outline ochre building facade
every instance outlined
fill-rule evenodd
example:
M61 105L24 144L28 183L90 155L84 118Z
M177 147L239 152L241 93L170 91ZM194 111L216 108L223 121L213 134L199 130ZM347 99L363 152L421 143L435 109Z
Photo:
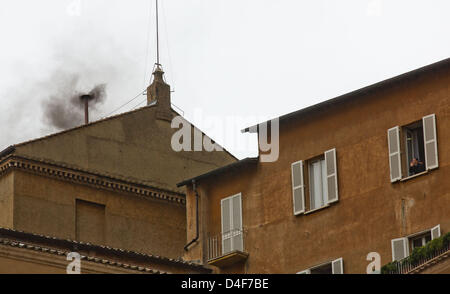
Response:
M220 169L183 181L179 185L187 188L187 227L188 239L198 237L185 256L185 260L200 260L221 273L365 273L370 262L366 259L370 252L379 253L381 265L406 258L414 248L422 246L450 231L450 64L450 58L442 61L287 115L279 117L279 158L274 162L261 162L260 158L249 158ZM448 262L439 271L450 273Z
M0 251L0 272L60 272L66 268L58 266L53 270L47 261L58 257L62 264L66 264L65 257L38 250L25 250L27 245L67 253L80 247L80 244L95 246L87 248L85 258L92 256L118 263L132 265L157 271L170 272L203 272L209 270L195 266L186 266L182 259L186 242L186 215L184 190L175 186L179 181L220 167L235 162L236 158L226 151L204 152L175 152L171 146L172 135L178 130L171 127L171 120L179 114L171 108L169 85L164 82L162 69L155 69L153 82L147 89L148 105L142 108L48 136L12 146L0 153L0 228L21 232L21 239L14 240L14 235L0 236L5 243ZM149 258L153 263L124 256L117 254L120 250L160 257L165 261ZM72 241L57 249L46 239L35 240L34 234ZM37 266L25 266L37 255L37 259L42 257L47 267ZM129 270L115 266L104 266L104 272ZM101 262L90 271L102 272ZM24 247L11 246L22 242ZM206 136L190 124L192 129ZM22 252L25 259L19 261ZM16 262L23 265L14 266ZM164 262L170 265L161 266Z

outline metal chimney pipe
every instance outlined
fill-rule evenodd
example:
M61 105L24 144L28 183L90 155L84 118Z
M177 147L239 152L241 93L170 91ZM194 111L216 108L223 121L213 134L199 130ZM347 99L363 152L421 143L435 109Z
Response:
M87 94L80 96L80 98L83 101L85 110L85 123L86 125L89 124L89 99L90 101L93 97L90 95Z

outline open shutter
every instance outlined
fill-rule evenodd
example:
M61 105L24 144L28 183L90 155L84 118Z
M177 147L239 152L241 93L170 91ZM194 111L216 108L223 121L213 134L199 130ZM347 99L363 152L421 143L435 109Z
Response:
M331 149L333 150L326 151L324 155L325 159L325 165L327 181L328 197L328 203L332 203L337 201L339 200L338 193L338 180L337 176L336 153L336 149Z
M225 254L231 251L232 251L232 247L231 243L232 241L231 236L231 232L230 232L232 228L231 225L231 198L225 198L227 199L222 199L221 203L222 219L222 254Z
M340 258L333 261L332 262L332 274L342 274L344 273L343 268L343 258Z
M243 251L243 243L242 220L242 200L241 193L237 195L232 197L231 201L232 207L232 251L236 250Z
M409 252L408 239L406 238L397 238L399 239L394 239L391 241L392 247L392 253L393 261L397 260L398 261L405 258L409 256Z
M440 225L436 225L438 226L432 228L431 231L431 239L433 240L439 238L441 235L440 229Z
M293 204L294 216L305 212L305 202L304 189L303 166L303 161L297 161L299 162L292 163L291 167L292 183Z
M396 181L401 180L402 176L401 166L400 143L400 130L398 126L395 127L388 130L388 143L389 155L390 173L391 183Z
M311 274L311 271L309 269L302 271L296 273L299 274Z
M425 160L426 170L433 169L438 167L438 154L437 143L436 124L435 113L427 116L423 117L423 124L424 140Z

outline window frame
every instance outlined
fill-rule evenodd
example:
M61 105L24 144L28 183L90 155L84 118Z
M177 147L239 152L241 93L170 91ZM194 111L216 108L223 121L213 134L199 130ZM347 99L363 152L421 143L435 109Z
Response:
M221 199L221 227L222 251L222 255L230 253L234 251L239 250L234 244L234 237L241 235L242 245L242 249L244 248L243 231L243 216L242 197L242 193L241 192ZM234 209L233 201L232 200L237 197L239 197L240 205L240 210L239 214L240 222L240 229L239 227L240 232L237 234L233 232L237 229L234 228L234 219L233 215ZM225 201L230 201L230 226L231 230L227 232L224 232L224 228L223 207ZM230 251L226 252L225 251L224 241L230 239Z
M325 156L323 155L314 158L308 161L308 185L309 207L310 209L307 211L313 211L318 210L328 205L328 197L327 182L326 167ZM320 200L321 206L312 208L312 204L315 203L319 195L317 195L315 189L313 190L312 188L315 183L315 177L311 177L312 169L312 164L319 162L320 168L320 187L321 191L320 196ZM326 200L325 196L324 187L326 190Z
M292 185L291 190L293 201L293 207L294 215L297 216L303 214L305 215L331 206L332 203L339 202L338 174L337 157L336 147L332 149L328 150L321 154L310 158L306 160L302 160L291 163L291 183ZM322 193L322 199L323 205L317 208L311 209L311 188L310 165L312 162L324 160L324 167L321 166L321 172L322 190L325 186L327 196L326 200ZM303 205L302 209L297 211L295 196L295 190L301 188L302 205ZM294 177L294 167L299 164L300 165L301 183L297 186L294 185L295 182ZM334 186L332 190L333 191L334 199L330 200L330 186L329 182L331 178L334 182ZM332 161L333 168L332 169L332 173L327 165L327 158ZM323 186L323 178L327 178Z
M393 239L391 240L392 260L393 261L395 261L394 250L394 241L404 240L404 245L405 257L403 258L409 257L413 250L414 250L414 246L411 246L415 237L420 237L421 235L425 235L430 232L431 237L431 241L441 236L440 224L437 225L433 227L404 237ZM438 235L434 239L433 236L433 230L438 230Z
M439 167L438 141L437 134L437 123L435 114L430 114L422 117L422 118L401 126L397 126L387 129L387 136L388 146L389 168L391 183L402 182L421 175L426 174L430 171ZM408 159L409 153L408 147L407 132L410 131L414 134L413 130L421 127L422 131L420 135L422 139L422 142L418 142L416 146L412 146L413 149L417 147L418 148L417 153L421 153L423 150L423 158L418 158L424 162L424 171L411 175L409 171L409 165L410 163ZM393 169L393 158L397 159L397 154L399 154L398 158L399 164L398 176L393 177L393 172L398 172ZM434 154L434 165L430 167L429 153ZM391 149L396 144L398 148L398 152L394 152ZM397 142L391 142L392 137L395 133ZM427 134L427 130L434 132L431 134ZM427 141L427 135L433 138ZM431 152L428 148L434 148ZM412 137L418 137L417 134ZM412 126L417 123L416 127ZM428 128L425 127L427 123ZM413 157L418 155L412 155ZM412 139L417 141L417 139Z
M324 262L311 267L301 271L297 272L297 274L312 274L311 272L315 270L316 269L326 266L330 266L331 270L331 273L328 274L344 274L344 265L343 258L341 257L336 259L335 259ZM340 273L335 273L334 270L334 265L337 263L341 264L340 265Z

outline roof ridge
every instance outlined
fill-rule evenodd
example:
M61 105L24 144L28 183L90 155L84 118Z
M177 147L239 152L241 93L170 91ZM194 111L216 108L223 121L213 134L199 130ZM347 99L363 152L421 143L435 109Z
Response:
M107 121L138 112L147 109L151 108L156 105L147 105L134 110L107 117L91 122L87 124L80 125L69 129L64 130L37 138L26 141L16 144L9 146L12 147L17 147L29 144L34 142L44 140L53 137L57 136L73 131L80 129L85 128Z
M416 74L420 74L424 72L435 68L450 63L450 57L438 61L397 75L363 87L348 92L309 106L281 115L275 117L269 120L255 124L249 127L245 128L241 130L242 133L253 132L252 130L256 129L260 125L271 121L277 119L282 120L290 118L297 115L307 113L321 108L327 106L340 102L342 100L357 96L362 93L370 91L381 88L392 83L397 82L401 80L410 78Z

